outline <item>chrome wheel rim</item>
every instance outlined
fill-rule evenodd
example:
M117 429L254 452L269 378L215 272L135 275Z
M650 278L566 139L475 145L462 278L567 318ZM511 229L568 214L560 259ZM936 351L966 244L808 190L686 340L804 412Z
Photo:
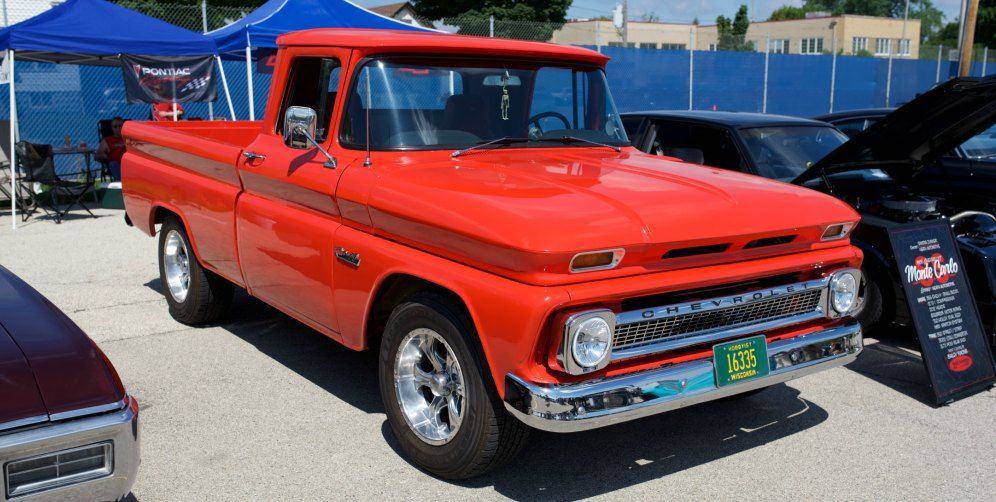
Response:
M187 296L189 289L190 275L189 260L183 238L180 233L175 230L170 230L166 237L163 250L165 271L167 287L172 298L178 303L182 303Z
M394 382L399 405L409 428L424 442L434 445L449 443L459 430L464 413L466 391L462 371L454 351L438 333L428 328L419 328L408 333L402 341L398 350L394 367Z

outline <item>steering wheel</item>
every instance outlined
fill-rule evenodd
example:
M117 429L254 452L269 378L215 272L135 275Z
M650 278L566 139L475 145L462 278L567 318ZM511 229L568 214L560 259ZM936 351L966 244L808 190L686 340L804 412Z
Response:
M563 114L553 111L548 111L536 114L528 119L527 124L534 124L537 131L540 133L544 132L539 122L542 119L551 117L560 120L564 125L563 129L570 129L570 121Z

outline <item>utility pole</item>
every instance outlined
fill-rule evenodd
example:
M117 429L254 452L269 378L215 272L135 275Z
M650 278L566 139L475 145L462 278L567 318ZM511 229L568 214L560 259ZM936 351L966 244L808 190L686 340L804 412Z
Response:
M906 0L905 5L905 9L904 16L901 33L901 37L899 43L899 48L901 49L906 37L909 9L910 0ZM911 42L906 45L909 49L907 52L911 54ZM900 57L904 54L900 51Z
M964 26L960 47L960 57L959 76L968 76L971 68L975 29L979 4L979 0L968 0Z
M628 0L623 0L622 20L623 24L623 30L624 42L628 48L629 37L628 24Z

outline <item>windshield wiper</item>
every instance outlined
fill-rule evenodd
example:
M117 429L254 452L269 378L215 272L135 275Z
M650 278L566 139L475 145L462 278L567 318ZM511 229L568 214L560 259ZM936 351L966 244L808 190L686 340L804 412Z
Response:
M557 142L566 144L575 143L583 143L612 149L617 152L621 152L621 148L618 146L612 145L574 136L565 135L560 137L550 138L539 138L535 141L546 142Z
M458 157L468 152L480 149L483 149L490 146L505 146L517 143L526 143L530 141L529 138L525 138L507 136L499 138L493 140L481 143L452 152L451 157L454 158Z

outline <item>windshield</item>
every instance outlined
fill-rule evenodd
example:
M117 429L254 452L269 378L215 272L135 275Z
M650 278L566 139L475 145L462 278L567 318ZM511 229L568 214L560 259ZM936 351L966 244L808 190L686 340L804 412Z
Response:
M460 149L503 138L523 138L521 146L564 146L546 140L570 137L618 146L629 143L608 90L604 74L599 68L548 66L539 63L517 62L495 63L476 61L471 65L445 62L395 58L373 59L363 65L354 81L343 122L341 143L359 149L366 145L366 119L370 121L369 140L373 150L426 149ZM579 141L570 145L592 146Z
M742 135L759 175L770 178L789 180L795 178L813 164L841 145L848 139L846 135L831 127L811 126L774 126L743 129Z
M962 144L962 148L968 158L975 159L992 159L996 158L996 124L987 130Z

